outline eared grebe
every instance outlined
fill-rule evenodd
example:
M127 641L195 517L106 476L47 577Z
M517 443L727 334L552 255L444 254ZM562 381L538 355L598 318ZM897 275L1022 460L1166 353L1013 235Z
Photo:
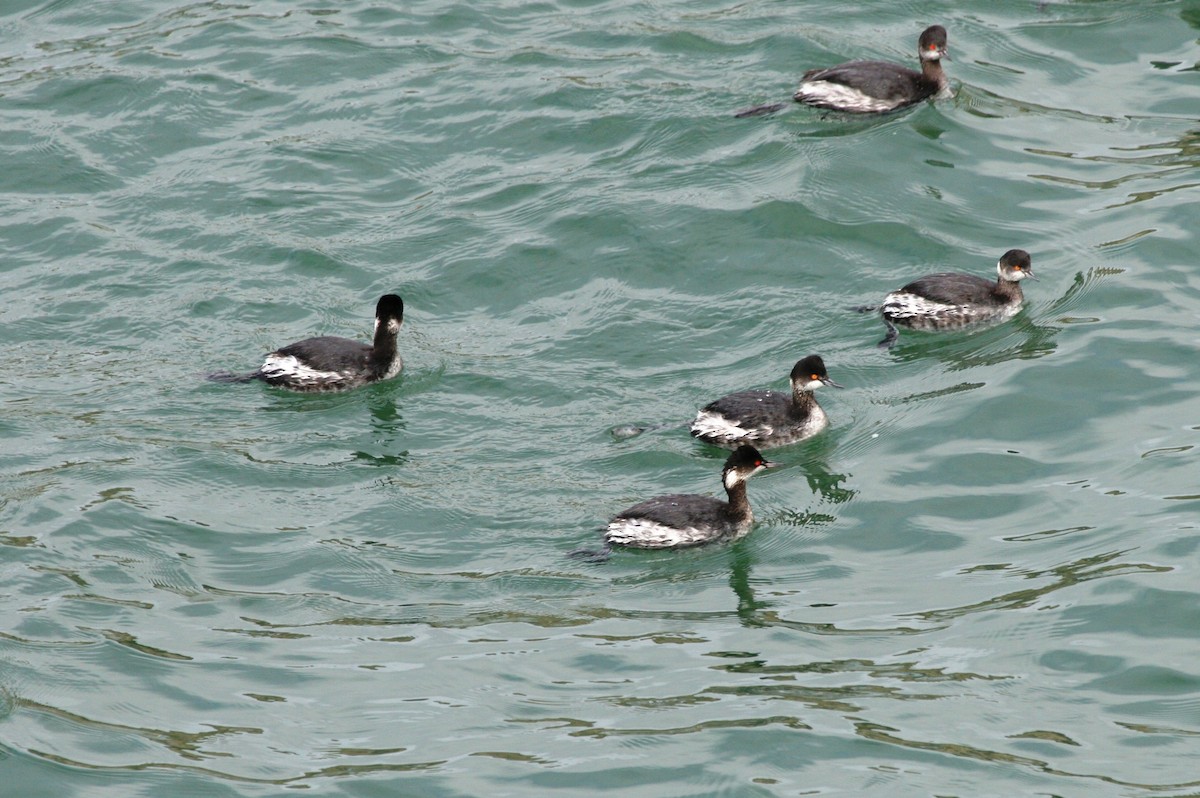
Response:
M771 391L744 391L728 395L709 404L699 411L691 426L691 434L705 442L730 448L746 443L765 448L783 446L813 436L828 425L827 416L817 403L813 391L823 385L844 387L829 379L823 361L819 356L810 355L797 362L790 373L791 392Z
M303 392L342 391L394 377L402 370L402 360L396 349L396 339L403 320L403 300L395 294L381 296L377 303L373 342L369 344L334 336L308 338L279 349L267 355L262 366L256 371L243 374L220 372L209 375L209 379L225 382L243 382L258 379L271 385Z
M885 348L894 345L899 333L897 325L924 330L955 329L982 322L1006 320L1017 313L1023 301L1023 293L1018 281L1034 277L1030 256L1025 250L1013 249L1006 252L997 263L998 279L994 283L975 275L951 273L932 274L918 279L886 295L879 309L888 332L878 346ZM864 312L876 310L872 305L856 308Z
M947 58L947 33L941 25L933 25L924 30L919 38L918 53L922 68L921 73L893 63L878 61L857 61L807 71L792 98L797 102L827 109L856 113L885 113L913 105L933 96L949 96L949 83L941 65L941 58ZM787 103L771 103L743 109L734 114L739 118L759 116L781 110Z
M609 522L604 535L605 551L585 553L604 555L610 547L615 545L650 549L687 547L739 538L749 531L754 520L746 493L746 480L763 469L772 467L753 446L743 445L731 454L724 465L722 476L728 502L711 497L692 494L659 496L637 504L618 514Z
M854 61L828 68L811 70L805 73L794 96L795 101L822 108L859 113L884 113L910 106L949 89L948 81L941 65L941 59L947 57L947 32L941 25L933 25L924 30L919 39L918 52L922 68L920 73L893 63L878 61Z

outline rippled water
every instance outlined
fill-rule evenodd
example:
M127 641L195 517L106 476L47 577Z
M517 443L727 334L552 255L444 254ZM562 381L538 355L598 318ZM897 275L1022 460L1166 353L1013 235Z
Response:
M1199 5L1188 2L840 4L805 2L199 3L12 0L0 14L3 414L0 767L12 796L519 795L560 792L642 795L1196 795L1200 746L1200 589L1192 577L1200 544L1197 205ZM771 453L785 465L750 484L759 527L736 545L681 552L620 552L602 566L568 558L616 511L661 491L717 492L722 452L694 443L681 427L616 440L614 426L684 422L699 405L736 389L784 386L793 361L815 351L846 390L821 392L833 428L810 442ZM955 99L877 119L849 119L798 107L764 119L733 119L733 109L787 97L802 69L864 55L910 62L919 30L934 21L949 28ZM316 333L367 337L374 299L394 290L406 298L405 375L390 383L326 398L203 382L204 371L253 368L269 348ZM1029 249L1041 282L1027 283L1027 309L1002 327L937 336L906 332L891 353L875 349L883 326L849 310L928 270L987 273L1009 247Z

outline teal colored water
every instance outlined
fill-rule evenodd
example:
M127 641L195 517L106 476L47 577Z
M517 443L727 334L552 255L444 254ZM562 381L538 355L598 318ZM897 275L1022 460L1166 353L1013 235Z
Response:
M9 0L0 12L2 464L0 483L0 792L15 796L449 796L558 794L652 796L1182 796L1200 793L1200 587L1195 578L1200 537L1197 221L1200 5L1180 2L1023 3L609 2L120 2ZM684 422L704 403L734 390L783 386L794 361L817 352L844 389L819 393L833 426L814 440L769 453L781 465L749 485L759 526L737 544L680 552L618 552L604 565L571 558L615 512L660 492L718 493L723 452L693 442L682 427L617 439L613 427ZM788 97L803 69L863 56L913 63L918 32L935 21L948 27L956 98L883 118L847 118L798 107L757 119L733 119L734 109ZM349 394L315 397L204 381L206 371L253 369L269 349L317 333L367 338L375 299L394 290L407 301L401 378ZM941 335L905 332L892 352L875 349L884 326L851 310L924 273L956 269L986 276L1013 246L1034 255L1025 310L1003 326Z

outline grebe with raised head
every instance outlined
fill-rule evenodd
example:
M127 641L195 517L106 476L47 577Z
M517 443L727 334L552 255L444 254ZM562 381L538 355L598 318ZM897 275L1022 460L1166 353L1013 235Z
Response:
M723 467L722 478L728 501L722 501L713 497L694 494L674 494L655 497L628 508L611 519L604 533L604 548L598 551L578 550L571 554L597 560L606 559L612 546L652 549L681 548L740 538L751 529L754 518L746 495L746 480L764 469L774 467L752 446L742 445L729 456Z
M811 355L797 361L790 374L791 392L764 390L736 392L712 402L699 411L691 426L691 434L698 439L718 446L731 447L746 443L765 448L784 446L814 436L828 425L828 418L816 401L813 391L821 386L844 387L829 378L822 357Z
M400 372L403 364L395 343L403 320L404 305L401 298L394 294L386 294L377 301L373 341L369 344L334 336L324 336L305 339L281 348L266 355L263 365L255 371L241 374L219 372L209 375L209 379L222 382L245 382L257 379L272 385L300 392L324 392L341 391L392 378Z
M948 57L946 29L939 24L925 29L919 37L918 54L921 65L920 72L889 62L869 60L848 62L833 67L813 69L805 72L793 97L796 102L826 109L854 113L886 113L908 107L931 97L945 97L951 95L949 83L940 61ZM745 109L736 113L737 117L759 116L781 109L785 103L773 103Z
M994 282L975 275L955 273L942 273L924 276L885 296L880 306L863 306L856 309L862 312L879 311L887 330L885 338L879 342L879 347L888 348L894 345L899 335L898 325L920 330L958 329L979 323L1007 320L1018 312L1023 302L1023 293L1019 283L1026 278L1036 279L1033 273L1030 254L1023 250L1013 249L1004 253L997 264L998 279Z

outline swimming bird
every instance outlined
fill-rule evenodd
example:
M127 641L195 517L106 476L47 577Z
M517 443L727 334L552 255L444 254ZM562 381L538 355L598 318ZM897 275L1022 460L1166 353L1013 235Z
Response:
M793 97L796 102L826 109L855 113L886 113L908 107L931 97L950 95L949 82L940 62L948 57L946 28L934 24L923 31L918 42L918 55L921 65L920 72L889 62L868 60L847 62L833 67L813 69L805 72ZM737 118L763 115L781 109L785 103L773 103L745 109L736 113Z
M370 344L334 336L324 336L305 339L276 350L266 356L262 365L256 371L240 374L220 372L209 375L209 379L221 382L246 382L257 379L271 385L301 392L326 392L341 391L392 378L401 372L403 362L397 350L397 336L403 320L404 305L399 295L387 294L377 300L373 340Z
M727 458L722 471L722 480L727 496L727 502L708 496L693 494L672 494L655 497L637 504L619 513L610 520L604 533L604 548L598 551L581 549L570 553L574 556L584 556L593 560L605 560L614 546L650 549L682 548L738 539L750 531L754 518L747 498L746 482L752 476L777 464L766 461L754 447L743 444Z
M691 435L717 446L734 447L745 442L764 448L783 446L814 436L828 425L828 418L816 400L813 391L821 386L844 387L829 378L822 357L810 354L796 363L790 373L791 391L755 390L734 393L712 402L699 411L691 426Z
M1006 320L1018 312L1023 302L1023 293L1019 283L1026 278L1035 278L1029 253L1020 249L1011 249L1003 254L997 264L998 279L994 282L975 275L954 273L941 273L924 276L885 296L881 305L856 307L859 312L879 311L888 332L878 347L889 348L895 344L899 334L898 325L921 330L958 329L980 323Z

